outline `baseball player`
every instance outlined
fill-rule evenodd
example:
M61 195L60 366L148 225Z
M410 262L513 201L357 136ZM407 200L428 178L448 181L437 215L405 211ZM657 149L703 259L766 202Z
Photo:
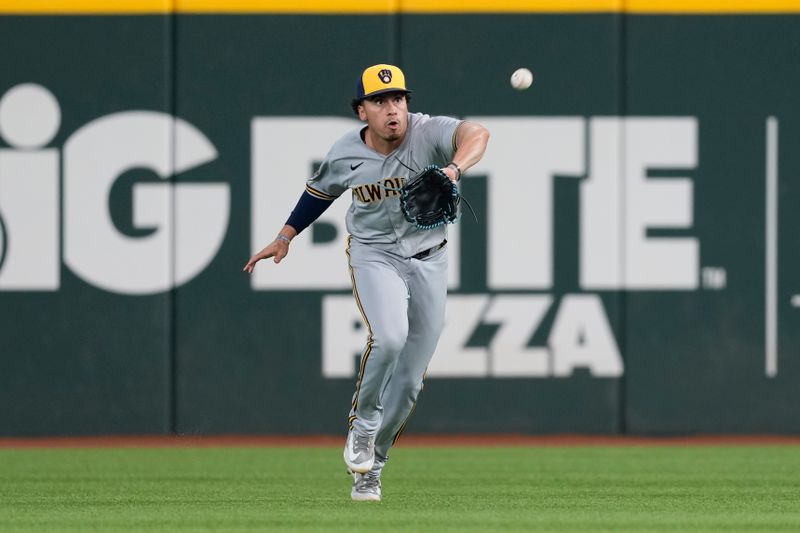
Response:
M407 222L401 211L398 190L406 179L427 165L437 164L454 183L484 155L490 133L478 124L447 117L408 112L409 92L403 71L394 65L378 64L364 70L358 80L352 110L367 125L336 140L318 170L307 182L306 188L277 238L249 260L243 269L250 274L259 260L271 258L278 264L288 253L291 240L311 223L341 195L349 190L353 199L346 217L348 244L346 251L354 295L369 335L361 358L350 412L344 460L353 477L351 496L355 501L381 501L381 471L388 458L388 452L400 434L415 405L428 366L444 325L448 261L446 225L424 230Z

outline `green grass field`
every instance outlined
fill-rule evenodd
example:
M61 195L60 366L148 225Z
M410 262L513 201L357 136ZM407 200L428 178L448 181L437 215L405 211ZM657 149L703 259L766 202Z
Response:
M800 530L800 448L792 446L694 447L438 448L400 448L395 449L383 476L384 498L381 503L354 503L349 500L350 483L341 461L340 448L208 448L0 450L0 531L471 531L759 531Z

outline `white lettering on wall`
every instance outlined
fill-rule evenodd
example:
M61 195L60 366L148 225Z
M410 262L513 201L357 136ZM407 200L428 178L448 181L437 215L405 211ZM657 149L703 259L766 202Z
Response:
M568 377L577 369L587 369L593 377L619 377L623 372L622 358L599 295L565 295L559 304L550 295L452 295L448 297L445 326L433 359L428 367L427 376L433 378L502 377ZM360 326L361 317L350 295L328 295L323 298L323 376L330 378L349 378L355 375L358 359L364 350L367 337L366 329ZM551 305L558 305L556 316L545 347L528 347L529 343ZM480 324L491 324L499 326L488 347L468 346L469 339Z
M50 291L59 289L62 248L64 264L91 285L122 294L154 294L179 286L201 273L214 259L227 233L231 193L227 183L170 183L172 176L216 159L216 150L203 133L187 122L157 111L134 111L112 114L89 122L69 136L62 151L49 145L61 126L61 111L55 97L44 86L20 83L0 97L0 136L8 147L0 149L0 290ZM699 243L696 237L653 235L653 230L688 230L693 224L693 189L690 177L653 175L653 171L687 172L697 167L697 119L689 117L475 117L491 130L493 138L484 159L467 174L487 177L487 212L481 217L487 228L486 273L489 290L546 291L552 289L555 264L553 230L554 178L580 178L579 238L579 283L583 290L693 290L699 285ZM321 161L334 139L362 124L355 120L336 117L257 117L252 120L251 243L252 252L271 242L296 203L315 161ZM499 320L503 323L487 352L465 347L455 330L442 337L442 345L460 346L458 358L462 375L521 373L531 375L555 372L557 355L543 347L520 345L520 338L541 319L547 295L509 296L472 295L447 313L466 319ZM338 290L351 287L345 254L345 213L352 199L339 199L318 221L335 229L331 242L315 242L306 234L295 241L285 266L260 266L250 280L255 290ZM133 184L132 226L150 231L147 235L127 236L114 226L109 205L110 190L121 174L134 169L148 169L163 181ZM460 288L460 225L450 226L450 289ZM526 324L510 321L515 306L525 308ZM565 299L562 304L578 310L581 306ZM443 359L442 368L455 369Z
M118 293L143 294L162 292L191 279L212 261L225 236L229 214L229 192L227 184L171 184L166 181L172 175L206 163L216 158L216 150L201 132L186 122L163 113L136 111L112 114L88 123L73 134L65 144L64 165L64 261L77 275L96 286ZM156 229L153 233L140 237L127 237L115 227L107 204L112 185L123 172L137 168L152 169L165 183L135 183L133 194L133 222L136 227ZM175 158L171 149L173 138L175 142ZM175 265L170 259L174 249Z
M491 374L498 377L511 376L517 377L521 376L544 377L551 373L549 351L546 347L529 347L528 345L554 299L549 295L518 295L499 295L494 297L483 318L483 322L500 325L489 347L492 356Z
M153 294L184 284L198 274L214 259L226 235L230 209L230 196L228 183L169 183L171 176L215 160L217 152L204 134L188 123L163 112L133 111L118 113L95 119L77 130L65 142L62 165L58 148L44 148L54 137L62 123L58 101L46 88L35 84L20 84L7 91L0 100L0 137L11 147L0 149L0 290L57 290L60 286L62 233L64 262L74 273L92 285L113 292L127 294ZM119 231L111 218L109 195L112 187L122 173L135 169L152 170L163 182L133 184L133 227L152 230L147 236L130 237ZM61 165L63 169L63 191L59 186ZM60 208L63 199L63 218Z
M11 148L0 149L0 267L0 290L34 291L55 290L60 286L60 218L59 155L57 150L45 147L59 130L61 117L59 105L49 90L37 84L20 84L7 91L0 100L0 136Z
M626 289L696 289L699 282L699 243L694 237L647 238L646 231L651 228L673 228L684 229L691 226L693 219L693 190L690 178L648 179L648 170L662 168L694 168L697 163L697 123L695 118L655 118L633 117L625 119L625 167L626 225L625 229L626 243L625 255Z
M544 289L552 287L553 273L553 181L556 175L577 177L585 173L584 152L584 118L476 117L475 121L481 123L491 131L492 139L484 158L469 173L488 176L487 265L487 285L493 289Z
M699 243L694 237L648 237L649 229L685 229L691 227L693 205L692 184L689 178L648 178L648 171L659 169L693 169L697 163L697 120L693 117L595 117L588 121L588 164L583 160L587 123L582 118L492 117L474 117L493 133L485 158L469 173L488 176L488 202L487 283L490 288L544 290L552 288L554 262L553 245L553 180L557 177L579 177L589 171L580 188L580 279L582 288L593 290L631 289L635 290L696 289L699 278Z

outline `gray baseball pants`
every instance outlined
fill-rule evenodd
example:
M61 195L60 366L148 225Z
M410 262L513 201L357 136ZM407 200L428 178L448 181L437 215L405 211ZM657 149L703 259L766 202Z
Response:
M361 358L355 392L349 417L350 427L362 434L375 436L376 469L381 469L388 456L388 452L414 408L418 395L422 388L424 374L433 355L443 327L447 292L447 278L448 260L447 247L434 248L423 258L405 258L350 239L348 253L354 295L369 333L367 344Z

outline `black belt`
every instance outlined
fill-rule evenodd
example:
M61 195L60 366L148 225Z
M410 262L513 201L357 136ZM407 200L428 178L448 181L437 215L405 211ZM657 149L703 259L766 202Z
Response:
M435 246L428 249L422 251L410 257L418 260L423 259L433 253L443 248L447 243L446 239L439 244Z

